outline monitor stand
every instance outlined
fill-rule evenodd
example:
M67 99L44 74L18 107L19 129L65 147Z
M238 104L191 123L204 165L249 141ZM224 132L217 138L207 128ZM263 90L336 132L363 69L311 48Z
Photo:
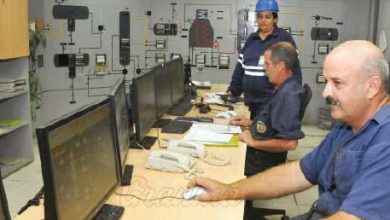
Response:
M93 219L94 220L119 220L122 215L124 211L124 207L107 204L104 204L103 206L98 212Z

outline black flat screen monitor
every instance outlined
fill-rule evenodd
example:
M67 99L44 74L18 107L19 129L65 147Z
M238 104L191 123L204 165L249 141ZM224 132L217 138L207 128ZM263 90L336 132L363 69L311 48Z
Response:
M8 203L5 192L3 183L1 177L1 168L0 170L0 220L11 220L10 214L9 212Z
M156 66L153 70L155 75L155 90L156 104L156 108L157 118L159 118L168 111L168 110L172 105L171 90L170 79L168 74L166 73L165 68L159 65L160 66Z
M119 182L118 162L114 140L114 133L111 110L110 99L107 98L74 112L52 122L45 126L36 129L40 153L42 170L44 183L44 207L45 219L57 220L70 219L74 220L91 219L102 205L115 188Z
M109 96L112 100L111 101L114 119L115 127L115 141L117 148L117 150L120 160L119 166L122 173L130 143L130 139L129 138L130 134L128 114L128 110L127 106L125 90L125 83L124 79L120 79L115 85L111 91Z
M131 93L133 102L132 103L133 114L136 131L136 139L139 143L143 140L150 128L154 125L157 120L155 102L155 73L152 68L152 70L138 77L133 80L132 91Z
M171 84L171 95L173 104L176 104L184 97L185 93L184 88L184 76L183 63L183 59L181 58L177 58L179 59L172 60L168 62L165 64L166 72L169 76Z

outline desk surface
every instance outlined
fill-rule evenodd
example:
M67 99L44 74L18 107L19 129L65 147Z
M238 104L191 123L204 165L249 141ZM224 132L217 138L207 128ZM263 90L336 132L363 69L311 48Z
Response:
M231 219L233 220L242 219L244 206L244 201L227 201L208 203L203 203L196 201L189 201L170 198L152 201L143 201L130 196L121 196L113 194L106 203L118 205L125 207L125 211L122 219L142 219L146 220L159 219L176 219L180 220L185 219ZM146 169L145 166L148 156L148 151L133 149L129 149L126 164L133 164L134 168L132 182L131 186L117 188L115 193L126 194L131 194L144 199L151 199L164 197L168 196L181 197L186 188L188 181L183 173L172 173ZM229 158L231 162L229 165L221 167L213 166L206 164L199 160L196 166L204 170L203 176L210 177L225 182L231 182L244 177L244 161L246 149L245 144L240 143L238 147L229 147L225 148L217 147L208 147L207 152L215 152L222 156ZM38 207L32 207L27 210L20 216L16 219L43 219L43 204ZM182 135L172 134L160 134L160 139L182 138ZM240 114L247 114L245 106L237 106L236 111ZM213 91L225 91L221 85L213 86ZM157 128L152 128L149 135L157 135ZM188 115L198 115L197 110L193 109ZM216 123L226 123L228 120L216 120ZM152 149L158 149L159 145L157 141ZM214 115L218 112L212 111L209 115ZM160 141L160 145L165 145L164 141ZM203 90L205 93L209 90Z

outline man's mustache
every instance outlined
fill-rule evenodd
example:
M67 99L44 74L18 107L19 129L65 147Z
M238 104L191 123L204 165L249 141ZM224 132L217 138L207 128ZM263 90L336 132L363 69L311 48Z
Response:
M339 102L332 98L333 97L328 96L327 98L326 96L326 104L335 105L339 105Z

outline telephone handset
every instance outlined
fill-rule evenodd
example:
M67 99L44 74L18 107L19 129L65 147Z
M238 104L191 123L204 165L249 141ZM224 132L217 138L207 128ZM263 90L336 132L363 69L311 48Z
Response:
M164 150L153 150L155 151L150 151L149 157L146 166L146 168L159 170L173 172L189 172L191 169L195 164L195 159L189 156L184 155L180 153Z
M169 140L167 150L177 152L182 153L189 156L196 157L204 158L206 156L206 152L205 145L201 143L191 141L183 140Z
M209 154L209 158L206 158L206 148L204 144L197 142L185 140L169 140L168 146L167 149L168 151L172 151L184 154L187 156L190 156L199 158L204 162L210 165L217 166L225 166L229 164L230 160L217 155L218 154Z

